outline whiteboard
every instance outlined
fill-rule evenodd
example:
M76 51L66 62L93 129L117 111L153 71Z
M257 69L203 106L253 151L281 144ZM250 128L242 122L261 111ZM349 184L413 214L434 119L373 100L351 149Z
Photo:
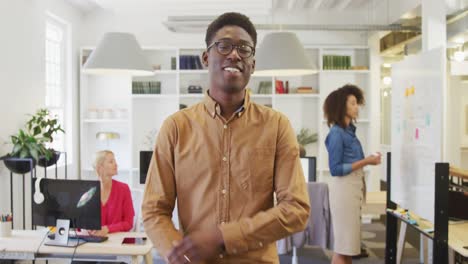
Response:
M405 58L402 62L394 64L392 70L392 141L391 150L392 154L391 175L391 200L406 209L434 223L435 170L435 163L442 161L442 135L443 95L445 84L445 52L441 47L416 55Z

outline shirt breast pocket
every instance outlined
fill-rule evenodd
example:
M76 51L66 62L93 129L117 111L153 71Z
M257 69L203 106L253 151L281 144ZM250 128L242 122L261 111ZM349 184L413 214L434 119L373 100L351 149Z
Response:
M272 190L273 186L274 163L275 157L275 149L268 147L257 147L250 150L249 160L250 180L254 192L258 191L267 190Z

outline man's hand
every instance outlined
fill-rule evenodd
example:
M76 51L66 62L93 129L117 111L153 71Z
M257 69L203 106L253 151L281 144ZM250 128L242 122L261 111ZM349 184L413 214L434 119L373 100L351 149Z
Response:
M172 264L176 264L197 263L208 259L214 256L221 251L221 248L224 242L220 229L216 227L211 230L206 230L198 231L194 232L187 236L180 242L176 242L173 248L170 252L167 258L168 263Z

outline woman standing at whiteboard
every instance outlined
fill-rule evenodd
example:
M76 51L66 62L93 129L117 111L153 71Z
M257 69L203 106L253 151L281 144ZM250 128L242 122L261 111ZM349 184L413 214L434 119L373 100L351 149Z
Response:
M361 250L360 244L361 238L361 206L365 193L365 184L363 167L367 165L378 165L381 161L380 153L374 154L365 158L360 142L356 136L356 126L354 125L358 116L360 106L364 105L365 100L362 91L356 86L348 84L329 94L324 103L324 113L330 130L325 141L329 156L329 166L332 177L329 183L330 203L330 209L334 235L334 239L332 264L347 264L352 263L352 256L359 255Z

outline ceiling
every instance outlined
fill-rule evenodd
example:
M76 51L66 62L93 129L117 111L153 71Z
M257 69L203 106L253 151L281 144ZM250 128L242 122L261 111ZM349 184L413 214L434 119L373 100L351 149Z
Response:
M239 0L235 1L229 0L158 0L65 0L81 10L82 12L87 13L100 9L118 12L125 9L139 7L152 7L158 9L167 9L172 11L171 15L178 15L185 14L188 10L191 15L211 15L206 12L223 12L229 10L234 10L251 14L262 14L266 15L275 10L302 10L306 9L312 11L329 11L352 10L358 10L369 6L377 0Z

